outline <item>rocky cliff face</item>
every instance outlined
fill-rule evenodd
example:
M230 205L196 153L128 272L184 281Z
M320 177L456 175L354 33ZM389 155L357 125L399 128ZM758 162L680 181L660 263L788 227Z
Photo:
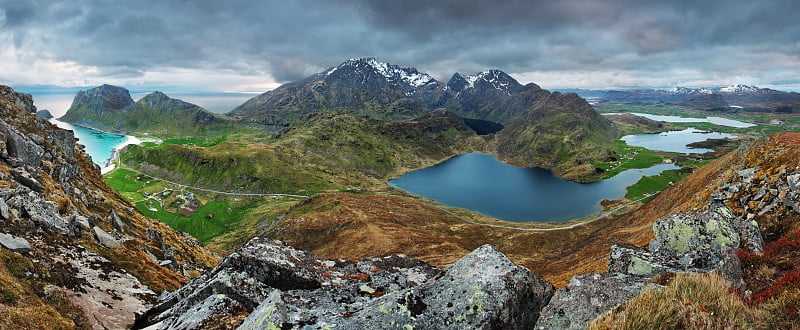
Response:
M553 293L553 286L521 266L513 264L502 254L489 245L482 246L443 271L417 260L395 255L381 258L362 259L356 263L343 260L321 260L308 253L263 239L256 238L227 258L214 270L194 280L183 288L163 298L160 303L141 317L136 327L151 326L158 329L187 328L231 328L248 329L293 328L322 329L332 327L347 329L382 328L469 329L522 329L534 327L541 309Z
M109 85L104 85L85 91L81 91L76 95L70 108L60 120L83 126L119 133L145 133L158 136L193 135L224 129L227 125L227 120L196 105L172 98L161 92L153 92L134 103L127 89Z
M102 129L113 129L118 124L116 118L122 111L134 103L128 90L124 88L110 85L104 85L84 91L81 91L76 95L70 108L64 116L60 118L63 121L89 127L94 127Z
M10 88L0 85L0 217L0 290L2 294L0 301L0 327L54 328L63 327L121 328L132 324L135 313L143 312L157 297L157 292L175 289L187 280L187 275L196 275L202 270L215 264L215 260L191 238L175 232L156 220L145 218L103 182L98 169L83 152L71 131L62 130L35 116L30 95L16 93Z

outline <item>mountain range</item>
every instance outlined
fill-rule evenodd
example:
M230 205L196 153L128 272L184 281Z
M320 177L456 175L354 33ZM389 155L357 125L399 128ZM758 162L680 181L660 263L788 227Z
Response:
M78 92L66 114L59 119L63 121L114 133L145 134L159 136L197 135L224 129L229 122L226 118L210 112L196 105L172 98L161 92L152 92L134 103L127 89L107 84L84 91Z
M600 98L605 102L638 103L659 103L689 107L709 111L732 112L740 111L786 113L795 113L800 112L800 93L792 92L787 92L747 85L733 85L717 88L693 88L679 87L668 89L657 89L626 91L609 91Z
M454 74L447 85L411 67L405 68L368 58L347 60L338 66L277 88L254 97L229 112L227 117L216 116L196 106L169 98L162 93L155 92L134 103L124 88L105 85L78 93L63 120L77 124L101 129L128 132L147 132L155 135L217 131L229 124L241 127L259 127L276 130L305 120L307 115L325 112L335 112L385 121L402 121L420 117L439 109L446 109L463 118L468 125L481 134L497 133L494 137L495 152L501 160L523 167L541 167L553 170L559 176L578 181L593 181L600 177L591 163L608 158L616 132L611 122L598 114L584 99L573 93L552 93L532 83L522 85L501 70L489 70L473 75Z

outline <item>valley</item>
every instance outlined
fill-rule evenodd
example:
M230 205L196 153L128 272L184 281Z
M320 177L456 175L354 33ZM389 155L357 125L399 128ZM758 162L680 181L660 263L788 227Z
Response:
M466 120L447 108L429 109L413 118L389 120L339 111L318 111L297 116L289 125L255 121L251 118L214 115L219 121L178 121L178 125L197 125L179 130L141 120L152 116L154 122L169 121L172 107L203 113L203 109L155 92L122 108L128 113L111 120L134 120L138 123L118 132L146 137L149 141L128 145L114 158L116 168L102 178L128 206L143 217L155 219L190 238L218 258L230 256L257 237L266 237L280 244L310 251L320 258L358 260L363 258L401 254L440 268L448 267L488 243L511 261L530 270L558 288L569 286L574 276L602 273L618 260L608 257L620 241L642 246L653 238L653 223L678 211L691 212L705 208L709 196L733 189L712 177L766 165L741 165L738 160L769 149L780 141L765 140L776 124L752 119L756 125L676 119L672 122L657 121L623 112L669 115L703 114L669 108L615 105L596 112L576 95L560 96L538 91L531 106L519 114L527 119L520 121L498 116L506 125L486 119ZM455 189L475 201L456 206L435 197L425 198L400 189L399 181L423 169L443 168L465 156L491 159L494 163L521 171L537 171L536 180L531 172L523 172L504 183L494 170L484 168L477 172L456 171ZM504 205L493 198L525 205L532 198L545 204L533 207L539 216L503 220L476 212L477 203ZM508 187L530 181L551 196L529 196L517 191L469 191L462 181L482 176ZM756 216L766 237L780 238L797 225L779 216L761 217L769 208ZM531 155L549 155L549 170L517 168L497 161L526 163ZM679 149L653 150L637 145L633 137L667 139ZM697 142L670 139L671 134L697 128L722 135L689 133ZM524 145L529 154L506 160L507 149L520 141L535 141ZM753 204L741 209L729 195L731 211L751 218ZM601 195L584 196L574 189L606 191ZM783 114L780 129L793 124L793 116ZM419 180L440 189L446 186L427 177ZM595 152L583 152L577 141L593 146ZM561 138L565 145L552 142L564 129L570 132ZM555 216L543 215L547 207L554 207ZM102 88L122 94L125 90L111 86ZM739 114L736 120L751 121L747 114ZM480 190L490 186L476 179ZM74 109L90 109L73 103ZM586 208L582 213L564 213ZM445 190L443 197L456 195ZM171 258L158 263L171 264ZM92 109L103 111L103 104Z
M503 155L500 149L509 146L503 135L526 136L516 126L522 125L502 115L482 115L509 123L497 133L479 135L452 111L441 109L411 119L369 118L383 112L345 114L319 105L317 111L296 116L288 126L270 119L266 122L244 110L234 111L233 128L217 134L165 138L163 142L128 146L120 155L119 169L106 177L141 212L197 237L205 246L223 254L236 249L252 237L266 235L312 251L324 257L346 256L355 260L380 250L380 254L405 253L442 267L475 248L476 242L491 242L520 264L541 269L544 261L551 265L538 273L560 286L573 274L603 268L603 255L581 249L603 251L612 241L607 237L622 238L608 233L625 230L613 224L711 160L766 133L771 126L731 127L702 122L659 122L640 117L597 116L612 119L591 130L602 132L605 124L615 128L601 135L620 137L631 134L667 132L692 127L729 133L741 137L733 143L703 142L716 152L690 155L631 146L619 139L603 145L605 157L564 153L561 159L574 159L571 172L561 172L555 164L555 174L567 178L590 167L592 175L583 174L580 180L606 180L624 171L642 169L669 162L681 167L633 182L617 200L606 200L589 216L568 217L565 223L531 222L507 222L461 208L451 207L391 187L388 182L409 172L438 164L460 154L475 152ZM599 112L634 112L670 115L701 114L658 106L616 105L598 108ZM357 74L375 64L371 60L346 62L335 71ZM567 266L558 258L589 254L596 262ZM577 125L557 116L550 122L538 120L535 125ZM195 208L175 203L189 191L196 200ZM389 79L402 79L411 71L395 66ZM564 103L549 110L586 106L582 103ZM574 237L561 244L546 243L553 237ZM455 76L451 88L469 90L476 87L457 85ZM256 101L245 103L249 107L273 103ZM274 92L256 98L287 96ZM556 146L546 137L541 145ZM516 85L506 95L524 88L520 85ZM560 154L550 149L536 154ZM519 246L530 246L523 252L516 252ZM422 93L413 83L408 89ZM478 82L485 74L469 78ZM488 72L502 80L499 72ZM375 80L387 73L378 71ZM429 88L437 82L428 80Z

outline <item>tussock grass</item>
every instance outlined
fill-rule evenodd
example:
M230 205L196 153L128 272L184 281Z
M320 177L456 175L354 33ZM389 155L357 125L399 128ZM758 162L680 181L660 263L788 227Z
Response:
M729 283L716 273L697 275L678 274L670 284L663 288L648 288L635 298L624 305L616 308L590 323L589 329L743 329L762 328L763 311L748 306L733 292Z

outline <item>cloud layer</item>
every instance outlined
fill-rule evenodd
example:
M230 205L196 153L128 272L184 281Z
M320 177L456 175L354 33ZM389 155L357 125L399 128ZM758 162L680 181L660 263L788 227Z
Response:
M81 86L110 82L134 86L165 85L218 90L265 90L336 65L347 58L368 56L429 72L441 80L456 72L472 73L489 68L500 68L524 82L535 82L546 88L666 87L678 85L691 86L745 83L788 89L800 89L800 24L795 13L800 12L800 2L790 0L705 2L701 1L661 1L589 0L545 1L410 0L398 1L334 1L158 0L124 1L92 0L61 1L41 0L0 0L0 64L0 83Z

